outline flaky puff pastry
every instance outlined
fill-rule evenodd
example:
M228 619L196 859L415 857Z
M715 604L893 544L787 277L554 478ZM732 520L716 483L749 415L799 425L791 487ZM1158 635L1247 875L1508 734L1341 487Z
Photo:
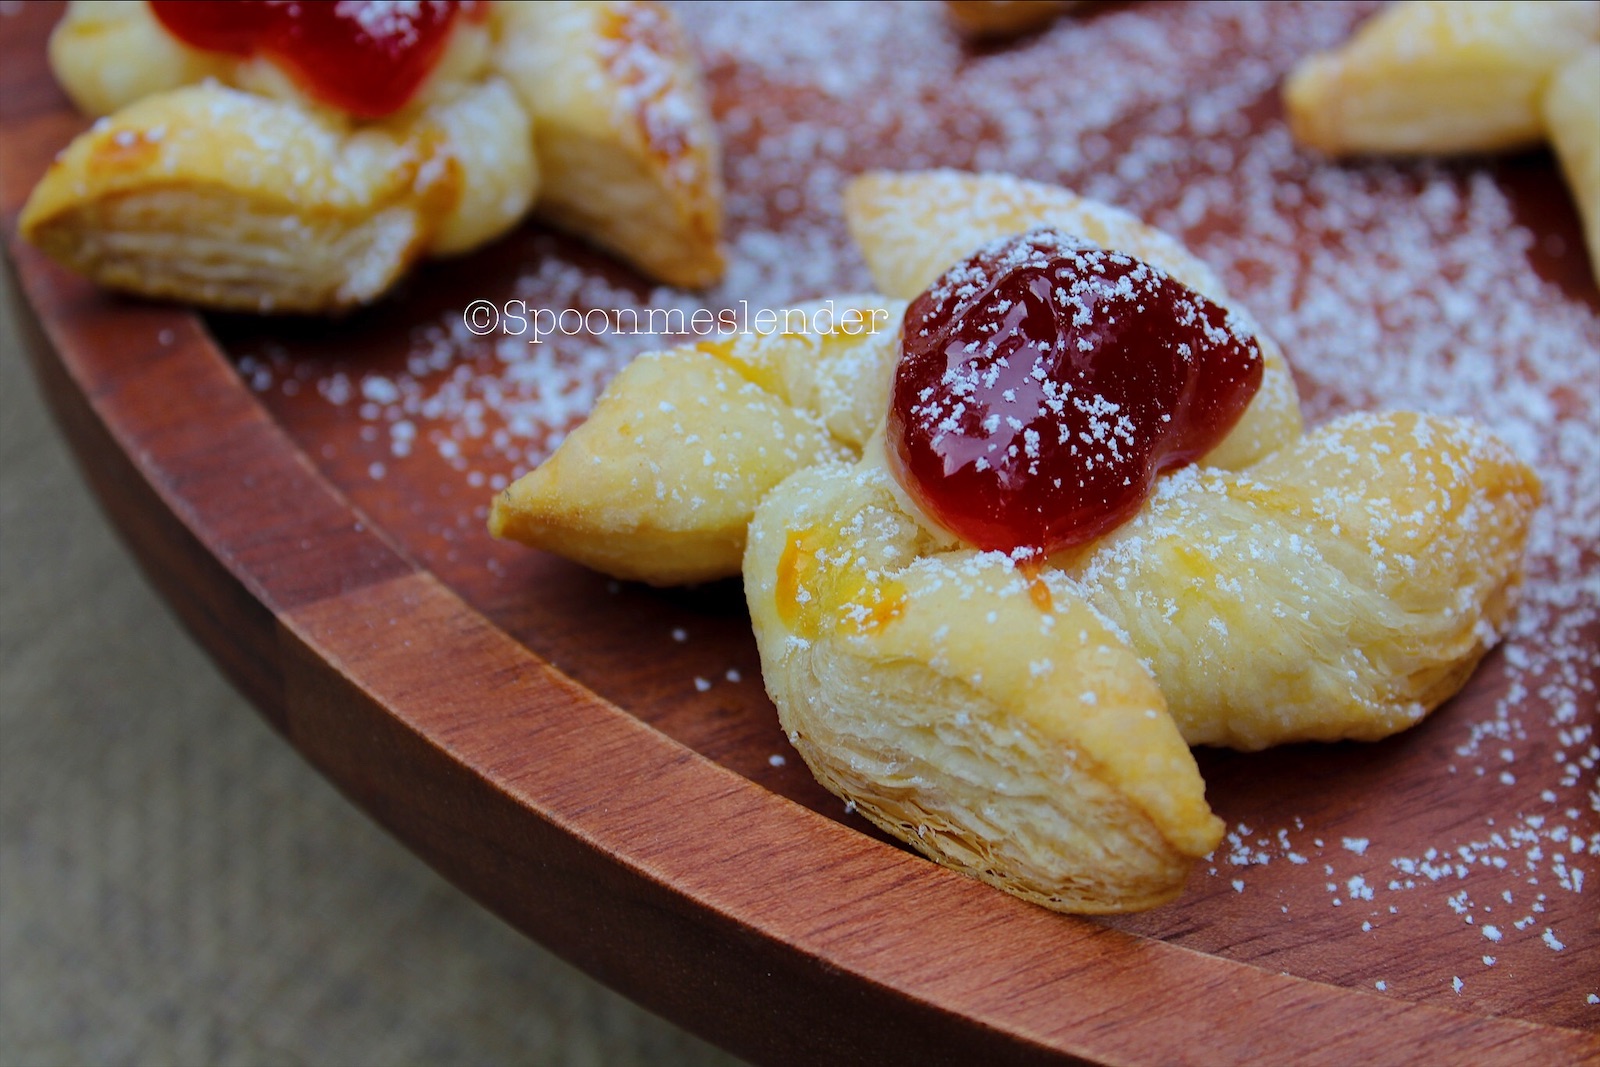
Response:
M1157 687L1127 646L1080 596L1041 593L1005 556L949 546L904 511L882 459L881 441L858 466L825 465L797 474L763 499L751 526L743 573L765 681L786 734L820 782L882 828L941 863L1056 910L1088 913L1138 910L1162 904L1181 892L1191 861L1216 847L1224 829L1204 801L1204 783Z
M722 188L719 146L698 69L679 23L663 5L632 2L542 2L501 4L496 16L503 28L494 63L515 88L533 118L544 183L536 209L540 216L609 250L669 284L699 288L718 279L724 266L720 245Z
M483 23L459 18L439 62L410 102L388 119L361 123L310 98L271 59L222 56L188 47L165 32L144 3L80 3L73 4L51 38L51 59L59 79L81 108L110 118L78 139L40 181L20 220L24 235L68 265L107 286L225 308L303 312L338 311L376 299L417 257L464 253L509 230L538 202L542 213L670 283L703 284L720 271L720 182L714 137L692 58L670 15L648 2L551 5L532 18L517 5L496 5ZM107 130L124 144L180 140L180 150L116 155L105 150ZM558 65L584 88L562 93L529 71ZM375 153L391 156L394 175L376 175L369 165ZM583 151L570 151L571 129L581 130ZM220 127L241 121L250 137Z
M742 570L768 687L790 736L819 779L889 830L941 861L1049 906L1078 912L1146 908L1177 893L1189 860L1215 846L1218 827L1205 808L1199 779L1180 741L1255 747L1292 740L1381 737L1414 723L1461 685L1506 618L1538 484L1507 449L1467 423L1414 415L1354 416L1302 437L1292 385L1257 393L1266 415L1246 415L1202 463L1162 479L1135 519L1097 542L1022 570L1005 554L974 552L926 518L888 471L882 425L898 342L860 341L828 372L824 343L787 349L793 338L741 338L743 367L783 366L781 350L817 360L819 378L859 375L871 407L841 388L807 391L804 404L770 386L754 392L765 406L784 399L813 426L850 425L834 444L784 457L803 468L774 487L743 489L738 514L755 499ZM847 192L851 227L885 289L909 293L941 255L960 260L993 235L1054 224L1188 272L1221 300L1220 285L1173 241L1127 216L1064 192L1008 179L938 173L864 178ZM653 488L635 479L618 499L645 511L610 529L597 522L611 492L565 477L559 493L540 467L495 503L498 533L523 511L526 485L542 484L540 544L554 545L568 508L584 517L570 537L594 558L597 544L646 552L612 573L671 582L672 545L693 539L689 528L663 535L662 515L693 525L696 512L671 503L673 486L742 453L704 450L704 440L744 440L749 433L735 398L722 390L682 425L638 432L665 384L659 373L631 385L620 376L595 434L574 453L593 471L646 450ZM772 381L771 369L734 374L738 382ZM545 466L563 467L565 444Z
M740 334L646 354L632 361L606 388L591 415L570 434L552 457L495 497L489 526L492 534L553 551L615 576L666 586L737 575L743 555L746 529L760 500L785 477L820 462L857 457L885 411L905 303L863 296L799 306L778 317L773 332Z
M1186 741L1252 750L1292 741L1377 740L1408 728L1457 691L1494 642L1510 615L1529 520L1540 493L1535 475L1502 443L1467 421L1409 413L1344 416L1239 472L1191 467L1163 479L1138 516L1085 551L1051 560L1048 585L1079 593L1109 620L1150 668Z
M1590 46L1559 69L1552 78L1543 98L1543 111L1547 133L1584 221L1588 250L1596 278L1600 282L1600 44Z
M1358 153L1439 153L1505 150L1531 146L1543 140L1542 98L1552 72L1600 37L1600 3L1587 0L1408 0L1392 5L1363 24L1344 46L1302 59L1285 84L1284 97L1292 132L1300 142L1331 155Z
M514 223L517 211L478 210L487 192L509 183L513 198L525 203L535 175L524 115L505 83L493 82L423 111L402 131L380 124L353 126L336 115L213 84L185 87L150 96L115 113L73 141L34 190L19 221L24 236L54 257L111 288L240 310L325 311L369 302L390 287L405 268L426 252L456 250ZM490 173L479 174L487 154L495 159Z
M1435 154L1518 150L1547 142L1555 148L1584 218L1593 270L1600 281L1600 148L1600 93L1594 72L1600 52L1600 2L1593 0L1405 0L1369 19L1342 47L1303 58L1285 82L1283 97L1291 131L1300 143L1334 157L1361 154Z

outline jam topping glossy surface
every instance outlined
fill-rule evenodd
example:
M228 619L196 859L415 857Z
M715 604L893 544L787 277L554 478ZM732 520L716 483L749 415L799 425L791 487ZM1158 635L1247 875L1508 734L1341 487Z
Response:
M1027 556L1087 544L1137 513L1159 472L1194 461L1215 446L1237 422L1262 381L1263 359L1257 341L1220 306L1149 264L1046 228L992 243L946 273L907 308L887 427L891 466L903 487L937 522L976 547Z
M192 47L242 56L263 55L281 65L313 98L362 118L381 118L399 109L411 99L441 57L457 16L481 17L484 4L475 0L149 0L154 14L169 32Z

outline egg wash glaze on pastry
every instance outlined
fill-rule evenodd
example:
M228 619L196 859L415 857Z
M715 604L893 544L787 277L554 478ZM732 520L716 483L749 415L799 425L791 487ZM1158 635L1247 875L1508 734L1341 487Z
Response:
M992 242L945 273L908 307L888 419L889 463L902 487L942 525L976 547L1031 556L1086 544L1137 513L1158 473L1189 463L1211 450L1237 422L1263 382L1263 356L1255 338L1235 324L1228 311L1149 263L1049 229Z

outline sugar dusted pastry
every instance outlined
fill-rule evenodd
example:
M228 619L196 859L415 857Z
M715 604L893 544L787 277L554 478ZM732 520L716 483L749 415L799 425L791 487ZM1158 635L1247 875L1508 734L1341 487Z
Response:
M1518 150L1549 141L1556 150L1585 219L1593 268L1600 281L1600 164L1594 163L1600 132L1600 95L1594 71L1600 54L1600 3L1595 0L1405 0L1372 17L1341 47L1304 58L1288 76L1283 96L1291 131L1299 142L1333 157L1365 153L1422 154Z
M1459 689L1508 622L1529 518L1540 494L1537 480L1504 444L1469 422L1435 416L1389 413L1338 418L1240 473L1191 467L1167 477L1135 519L1049 572L1048 584L1078 591L1119 630L1155 677L1187 742L1256 749L1293 741L1377 740L1412 726Z
M1050 908L1088 913L1137 910L1165 903L1180 893L1192 861L1217 846L1224 828L1205 803L1203 781L1158 689L1129 648L1082 598L1069 594L1043 601L1034 581L1003 555L954 546L916 521L903 509L880 452L855 467L823 465L785 480L758 508L745 561L746 591L767 685L789 738L819 780L885 830L940 862Z
M1284 91L1291 127L1298 141L1332 155L1355 153L1441 153L1514 149L1534 145L1545 139L1541 100L1552 72L1593 42L1600 41L1600 3L1582 0L1408 0L1389 7L1362 25L1348 43L1334 50L1305 58L1291 74Z
M155 94L119 110L73 141L36 187L21 217L22 232L42 250L109 287L223 308L315 312L355 306L378 298L420 255L460 251L513 226L530 199L537 177L525 117L504 83L490 82L419 113L403 132L381 125L354 126L333 114L210 83Z
M111 287L225 308L305 312L340 310L376 299L418 258L463 253L506 232L533 209L671 283L701 285L720 273L720 183L714 134L690 53L669 12L649 3L540 5L537 15L512 5L437 0L413 5L372 0L351 4L73 3L51 38L51 59L59 80L82 109L108 117L74 142L40 182L21 217L22 234L66 264Z
M1543 112L1548 135L1583 219L1591 263L1600 281L1600 44L1593 44L1570 60L1554 74L1544 95Z
M533 117L544 182L536 213L630 261L649 274L673 285L697 287L713 282L722 275L720 155L697 65L681 28L665 6L647 3L542 2L504 4L499 15L503 29L494 59Z
M1050 188L1001 178L937 174L863 177L846 194L852 228L883 288L909 296L894 340L853 343L847 375L824 339L740 338L739 370L690 425L646 428L667 377L651 362L726 355L695 349L640 359L554 457L499 498L492 522L502 535L532 516L535 541L625 576L672 582L676 548L715 530L730 553L737 517L753 506L741 567L767 685L787 734L818 779L891 833L943 863L1061 911L1102 912L1150 907L1179 893L1191 860L1213 849L1221 836L1185 742L1253 748L1294 740L1377 739L1413 724L1458 689L1508 618L1538 482L1504 446L1468 422L1413 414L1345 417L1304 436L1282 356L1183 248L1128 216ZM829 434L832 446L797 450L737 489L737 510L672 504L673 481L633 477L619 489L572 473L648 461L651 474L716 467L752 448L744 397L772 424L775 396ZM832 389L779 388L782 381L833 381ZM856 398L836 386L853 375L868 384ZM671 380L692 380L687 361Z
M101 117L150 95L211 79L222 81L235 62L233 57L190 47L163 27L148 4L121 0L73 0L49 38L49 62L56 79L82 113Z
M636 358L608 385L590 417L573 431L550 459L496 497L490 519L491 533L557 552L616 576L667 586L739 574L748 525L760 500L784 478L815 463L857 457L885 407L903 303L875 298L848 298L796 308L776 321L772 332L693 343Z

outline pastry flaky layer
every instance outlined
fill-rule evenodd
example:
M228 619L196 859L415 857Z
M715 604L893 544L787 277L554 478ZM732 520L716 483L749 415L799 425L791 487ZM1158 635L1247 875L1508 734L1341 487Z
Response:
M1334 157L1361 153L1428 154L1517 150L1548 143L1555 149L1584 219L1593 268L1600 280L1600 0L1408 0L1392 5L1365 23L1342 46L1306 57L1292 71L1284 86L1284 102L1291 130L1300 143Z
M550 458L495 497L489 520L491 533L555 552L616 576L662 586L710 580L739 574L748 526L761 499L788 476L818 463L855 457L885 414L905 303L877 297L846 297L790 309L777 317L773 333L734 335L638 356L607 386L588 419L573 430Z
M370 302L389 288L409 265L424 254L462 250L499 234L517 221L530 202L538 178L527 118L504 81L490 80L422 111L403 126L353 125L330 113L214 84L188 86L155 94L119 110L73 141L34 190L19 221L23 236L60 261L107 287L223 308L301 312L333 310Z
M889 471L884 430L906 299L991 239L1048 225L1151 261L1221 303L1230 300L1215 276L1175 241L1121 212L1052 187L1001 177L940 173L862 176L846 191L849 223L885 296L838 299L825 329L805 306L796 329L703 342L640 357L612 382L593 413L547 461L497 497L491 529L623 577L664 584L742 573L766 683L787 734L819 780L883 828L941 862L1047 906L1072 912L1134 911L1178 894L1192 860L1213 849L1221 836L1187 745L1205 743L1252 749L1290 741L1381 738L1414 724L1458 689L1508 619L1538 485L1531 471L1495 439L1465 420L1405 413L1348 416L1304 434L1291 375L1280 351L1263 334L1264 384L1232 431L1200 463L1163 477L1134 519L1094 543L1021 566L1003 553L974 551L927 519Z
M820 466L791 477L763 500L751 525L743 575L765 681L788 737L821 782L882 828L943 863L1049 907L1078 912L1132 911L1164 903L1180 893L1191 861L1216 847L1224 828L1205 803L1203 781L1156 685L1129 648L1082 597L1062 590L1045 595L1003 555L950 547L905 511L883 464L880 439L861 464Z
M1254 750L1289 741L1376 740L1412 726L1460 688L1508 620L1529 520L1539 494L1537 479L1502 443L1468 421L1408 413L1346 416L1319 428L1240 472L1192 467L1166 478L1137 517L1086 551L1049 568L1049 583L1079 592L1113 624L1152 672L1186 741Z
M51 61L59 79L81 109L104 117L71 144L35 187L19 222L25 237L65 264L108 287L222 308L294 312L336 311L376 300L417 258L464 253L502 235L533 211L669 283L696 286L714 280L722 271L720 160L704 92L687 43L669 12L655 4L631 2L494 5L486 21L457 20L442 58L411 102L386 120L357 121L310 98L271 60L220 55L191 48L167 33L144 4L77 1L51 36Z
M533 120L543 182L535 210L539 216L618 255L650 275L675 286L700 287L716 281L723 273L721 160L719 146L700 72L681 26L668 8L655 2L547 3L502 3L496 16L503 27L495 53L495 66L515 88Z

